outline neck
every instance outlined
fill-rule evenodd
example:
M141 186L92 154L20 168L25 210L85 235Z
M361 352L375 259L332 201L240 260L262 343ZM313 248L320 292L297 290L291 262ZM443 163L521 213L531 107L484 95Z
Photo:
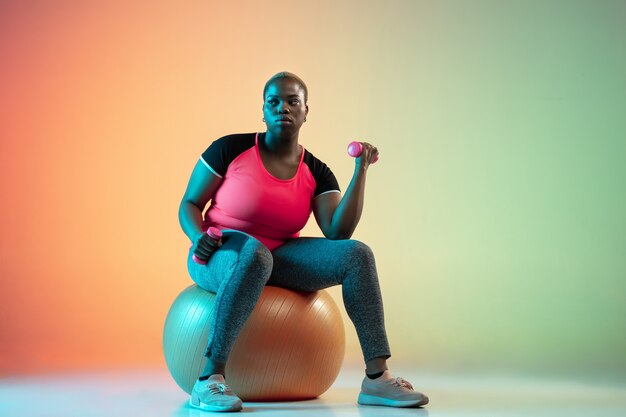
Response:
M286 133L282 135L277 134L267 130L264 139L260 141L266 150L269 152L277 155L286 156L298 155L298 132L290 134Z

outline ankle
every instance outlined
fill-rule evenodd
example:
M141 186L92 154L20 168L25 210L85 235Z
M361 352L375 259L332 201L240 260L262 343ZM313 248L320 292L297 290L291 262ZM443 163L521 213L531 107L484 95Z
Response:
M384 374L384 371L380 371L382 372L372 373L370 373L366 372L366 377L372 380L376 379L380 377Z
M367 375L377 374L388 370L387 364L386 357L377 357L370 360L366 362L366 367L365 371Z
M203 377L207 377L218 374L225 377L225 370L226 364L218 362L208 359L208 360L201 374L199 374Z
M219 375L223 377L225 380L225 375L221 373L215 373L211 374L208 374L202 375L197 379L200 381L204 381L208 380L211 376L215 375Z

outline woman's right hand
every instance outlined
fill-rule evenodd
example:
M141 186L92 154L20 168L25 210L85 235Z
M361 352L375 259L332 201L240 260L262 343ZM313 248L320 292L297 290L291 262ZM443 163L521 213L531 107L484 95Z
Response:
M210 258L214 251L218 249L222 244L221 239L217 241L210 237L207 233L203 232L204 233L199 234L195 241L193 246L192 251L195 256L202 261L206 261Z

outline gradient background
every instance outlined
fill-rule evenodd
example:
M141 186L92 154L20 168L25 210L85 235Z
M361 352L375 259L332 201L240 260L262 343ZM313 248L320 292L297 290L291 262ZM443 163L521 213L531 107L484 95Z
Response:
M332 168L345 191L354 165L344 151L348 142L358 138L378 145L382 158L369 172L364 215L354 237L370 244L377 256L393 355L391 367L411 366L434 371L475 370L626 378L626 24L625 1L400 1L228 2L206 1L162 2L140 1L0 1L0 195L0 374L103 368L165 367L161 349L162 326L171 302L191 281L184 266L189 243L177 221L178 206L195 162L212 140L228 133L262 131L262 88L267 78L282 69L297 73L307 82L310 92L308 121L301 130L301 143ZM358 363L361 355L353 328L345 316L348 335L346 363ZM320 235L312 217L304 234ZM338 287L331 294L340 302Z

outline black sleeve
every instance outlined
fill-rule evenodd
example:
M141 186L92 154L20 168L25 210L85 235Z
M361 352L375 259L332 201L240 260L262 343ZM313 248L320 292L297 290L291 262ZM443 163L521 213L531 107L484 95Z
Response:
M246 150L254 146L255 142L255 133L245 133L243 134L236 134L224 136L216 140L202 153L201 158L210 168L215 173L222 177L225 175L229 165L235 158Z
M337 179L329 167L314 156L309 152L305 150L305 154L304 161L307 165L312 173L316 183L316 187L314 193L314 198L321 194L330 191L340 191Z

